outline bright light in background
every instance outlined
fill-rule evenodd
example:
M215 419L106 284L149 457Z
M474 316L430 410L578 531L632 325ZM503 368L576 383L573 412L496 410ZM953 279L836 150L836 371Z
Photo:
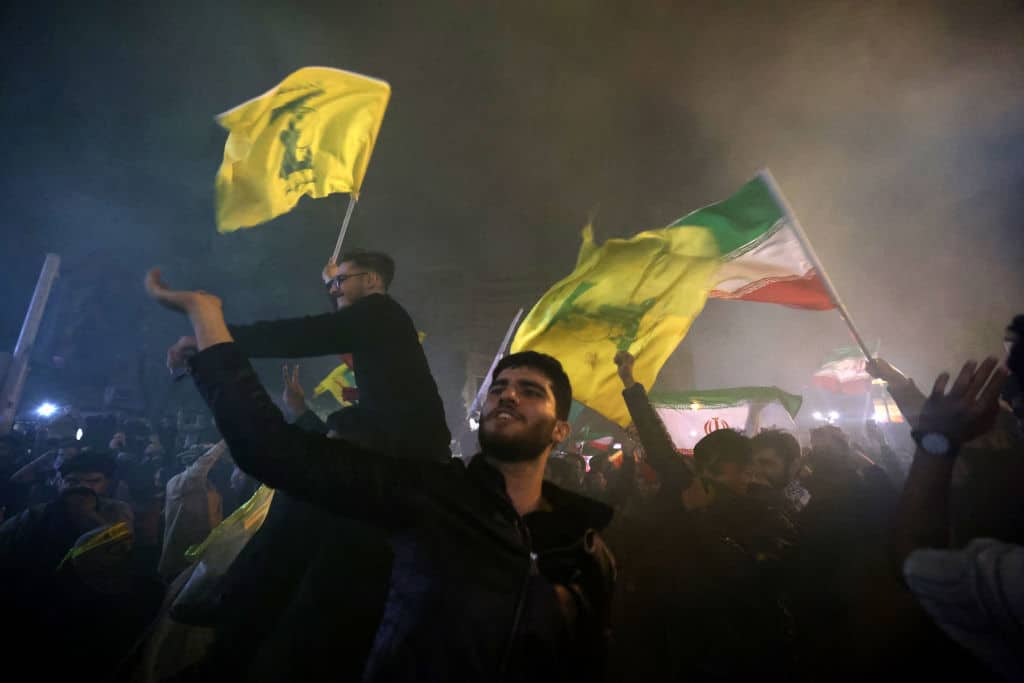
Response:
M815 420L824 421L825 419L824 415L819 411L814 411L812 415L812 416Z
M78 441L82 440L83 434L83 430L82 428L78 428L75 435L75 439Z
M895 403L884 399L875 399L873 407L873 419L878 423L900 423L904 422L904 418Z
M615 450L619 450L622 448L622 444L620 443L615 443L612 445L612 449Z
M840 416L838 412L833 410L828 413L829 420L832 421L838 420Z
M35 410L36 414L42 417L47 418L52 416L56 413L58 409L56 405L52 403L48 402L44 402Z

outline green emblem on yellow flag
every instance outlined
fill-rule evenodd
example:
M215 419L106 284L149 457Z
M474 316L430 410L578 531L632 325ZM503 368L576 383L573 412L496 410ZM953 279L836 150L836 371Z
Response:
M345 389L356 388L355 376L347 362L343 362L338 366L314 388L314 396L317 397L328 392L334 397L341 406L346 407L353 403L345 398Z
M665 228L642 232L629 239L613 239L598 247L594 242L590 225L583 230L583 241L574 271L555 285L536 304L520 326L510 348L512 352L535 350L559 358L571 380L575 399L623 426L629 423L613 358L618 350L628 350L636 356L634 374L637 380L650 388L665 361L682 340L707 299L710 277L719 266L719 250L711 232L703 227Z
M385 82L350 72L324 67L306 67L292 73L270 91L218 116L217 122L229 131L222 163L215 180L218 231L226 232L263 223L292 209L303 195L319 198L335 193L358 195L390 96L390 86Z

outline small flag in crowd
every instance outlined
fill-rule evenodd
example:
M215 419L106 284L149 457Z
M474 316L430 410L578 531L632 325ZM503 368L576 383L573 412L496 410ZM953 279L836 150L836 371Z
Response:
M856 347L840 347L829 354L825 359L822 365L814 374L812 380L813 384L827 391L850 395L862 395L868 392L873 378L866 371L866 360L861 350Z
M733 429L750 434L755 433L757 425L764 428L776 427L791 430L795 428L795 417L802 403L802 396L787 393L775 387L743 387L725 389L685 392L655 392L648 395L652 404L664 423L677 449L691 452L696 443L705 436L719 429Z
M222 163L215 179L217 227L221 233L262 223L291 210L303 195L319 198L335 193L358 195L390 97L390 86L386 82L347 71L323 67L305 67L294 72L269 91L218 116L217 122L229 131Z
M348 362L343 362L313 389L314 398L328 392L344 407L350 406L358 398L354 373Z

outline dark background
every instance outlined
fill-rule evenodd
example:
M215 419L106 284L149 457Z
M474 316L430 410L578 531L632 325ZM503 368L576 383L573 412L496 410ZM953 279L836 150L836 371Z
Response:
M203 288L223 296L229 319L237 322L326 310L318 273L331 251L346 197L302 201L293 212L256 228L219 236L213 222L213 181L226 136L212 118L309 64L344 68L388 80L394 92L345 246L388 250L399 265L393 292L418 321L453 424L460 420L467 361L491 356L516 308L529 306L574 265L581 227L594 209L599 240L666 224L684 213L727 196L765 165L778 177L865 337L923 384L964 358L999 351L1002 328L1023 306L1024 8L1020 2L582 2L184 2L170 3L5 3L0 34L4 173L0 185L0 349L12 350L45 252L61 254L62 274L42 331L25 401L43 396L94 404L113 385L123 407L195 399L186 382L170 387L162 373L163 350L186 329L183 321L143 299L141 275L157 263L174 286ZM775 384L801 394L826 351L850 341L837 314L792 311L776 306L711 301L662 375L664 388ZM308 363L302 375L309 389L334 365L327 359Z

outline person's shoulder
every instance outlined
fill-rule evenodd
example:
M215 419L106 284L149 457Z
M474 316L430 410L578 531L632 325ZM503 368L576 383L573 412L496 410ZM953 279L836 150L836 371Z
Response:
M98 501L97 508L98 512L106 519L110 521L119 521L133 518L134 514L130 504L120 500L100 496Z
M7 519L0 526L0 533L8 534L13 533L17 530L25 530L42 521L52 504L48 503L38 503L27 508Z
M578 527L580 532L590 529L599 531L608 527L614 516L614 509L607 504L561 487L551 482L544 481L542 491L543 498L550 504L552 512L569 520Z

